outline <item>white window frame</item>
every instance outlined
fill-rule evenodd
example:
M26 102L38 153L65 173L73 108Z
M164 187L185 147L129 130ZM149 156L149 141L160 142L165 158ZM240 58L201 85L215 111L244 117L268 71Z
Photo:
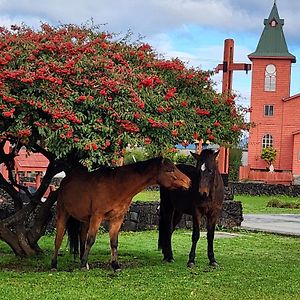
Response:
M273 147L273 136L270 134L268 133L264 135L262 139L262 148L271 147Z
M265 81L264 90L267 91L276 91L276 78L277 74L276 67L274 64L270 64L266 66L265 71Z
M274 116L274 105L270 104L266 104L265 106L264 104L264 116L270 117Z

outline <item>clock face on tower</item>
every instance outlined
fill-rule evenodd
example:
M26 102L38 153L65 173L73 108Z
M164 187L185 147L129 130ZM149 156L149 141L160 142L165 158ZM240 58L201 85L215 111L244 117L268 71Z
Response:
M275 65L271 64L269 64L268 66L267 64L266 70L268 74L272 74L275 73L276 70Z

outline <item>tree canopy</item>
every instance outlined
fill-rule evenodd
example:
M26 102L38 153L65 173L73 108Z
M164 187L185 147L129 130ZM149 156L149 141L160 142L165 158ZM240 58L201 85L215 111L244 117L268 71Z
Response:
M4 163L8 169L9 181L0 172L0 189L5 191L13 201L7 201L14 206L12 215L0 221L0 238L8 244L17 255L32 255L40 252L38 241L45 231L51 216L51 208L57 198L58 191L52 191L45 202L41 200L55 174L65 170L67 176L79 163L91 169L104 165L114 165L129 145L150 148L153 156L173 151L176 144L181 143L185 146L197 140L207 141L224 145L236 144L241 130L245 128L243 115L246 111L236 105L234 95L222 95L217 93L210 72L188 67L178 59L167 60L157 54L148 44L136 42L105 32L96 27L69 25L54 27L44 23L38 31L25 26L13 26L9 29L0 28L0 164ZM33 192L16 180L14 173L14 158L24 146L29 151L43 153L50 161L39 187ZM4 151L8 141L11 145L9 153Z
M56 28L44 23L38 31L25 26L0 29L0 118L1 142L7 140L18 147L25 146L29 149L43 149L58 158L72 157L89 167L101 164L111 165L121 156L128 145L151 147L154 153L169 151L178 143L185 145L197 139L201 139L222 145L237 143L241 129L246 129L243 116L245 111L237 107L234 95L221 95L216 92L210 72L188 67L178 59L167 60L157 54L148 44L130 41L89 26L63 25Z

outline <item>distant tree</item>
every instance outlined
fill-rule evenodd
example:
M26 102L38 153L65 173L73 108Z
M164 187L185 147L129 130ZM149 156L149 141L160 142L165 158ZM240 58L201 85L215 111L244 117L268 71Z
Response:
M228 176L230 181L238 181L239 179L239 169L242 164L242 149L234 147L230 149L229 160L229 172Z
M173 150L174 145L181 143L185 145L197 139L209 140L222 145L236 144L241 130L246 127L243 116L245 111L236 106L234 94L224 98L214 90L214 85L210 77L211 73L198 69L188 68L178 59L167 60L156 54L148 44L130 42L125 38L121 38L102 31L95 27L68 25L53 27L43 23L40 30L35 31L25 26L12 26L11 29L0 28L0 162L4 163L9 171L9 182L0 175L0 188L6 191L13 200L15 207L15 214L7 219L0 221L0 238L9 244L17 255L28 255L37 253L40 249L36 243L43 233L47 223L49 211L56 198L56 193L52 194L44 204L40 201L54 175L62 171L68 172L75 166L80 164L92 169L102 165L114 165L129 144L147 149L154 155L161 155ZM14 158L22 147L29 151L41 153L49 159L49 166L38 190L32 194L26 187L18 185L14 177ZM8 141L12 146L9 153L4 153L4 144Z

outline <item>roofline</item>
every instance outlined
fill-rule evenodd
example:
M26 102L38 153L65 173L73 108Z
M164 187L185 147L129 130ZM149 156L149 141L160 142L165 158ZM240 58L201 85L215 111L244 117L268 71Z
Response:
M291 100L295 98L300 97L300 93L298 93L292 96L286 97L282 99L284 102Z
M268 59L283 60L281 59L287 60L291 60L293 64L294 63L296 62L296 57L292 55L290 56L258 56L250 54L249 53L248 58L252 61L253 58L258 59Z
M292 135L295 135L300 134L300 130L295 130L297 131L292 132Z

